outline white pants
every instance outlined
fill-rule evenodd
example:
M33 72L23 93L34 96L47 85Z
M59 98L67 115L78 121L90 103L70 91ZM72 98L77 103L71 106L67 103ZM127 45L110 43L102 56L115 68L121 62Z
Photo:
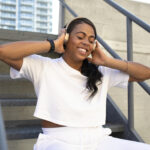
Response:
M71 127L59 127L57 128L43 128L43 134L39 134L39 136L37 142L34 146L34 150L150 150L150 145L142 143L125 140L120 139L109 136L111 130L109 129L105 129L101 127L85 128L81 128L75 127L77 128Z

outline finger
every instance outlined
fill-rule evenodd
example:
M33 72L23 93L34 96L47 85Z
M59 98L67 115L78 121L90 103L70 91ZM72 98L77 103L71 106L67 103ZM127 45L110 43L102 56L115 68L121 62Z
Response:
M96 48L100 47L100 43L96 40Z
M66 29L64 28L62 29L61 29L58 35L58 37L62 36L62 35L66 34Z
M95 43L96 45L94 51L97 50L98 46L98 41L96 39Z
M66 29L64 28L62 29L61 30L62 35L64 33L65 34L66 33Z
M65 36L66 34L64 30L62 30L62 32L60 36L58 38L59 41L61 41L61 43L64 43L65 40Z

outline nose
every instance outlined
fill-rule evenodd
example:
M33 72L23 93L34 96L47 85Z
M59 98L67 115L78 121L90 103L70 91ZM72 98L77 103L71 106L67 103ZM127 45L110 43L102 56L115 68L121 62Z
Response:
M88 39L84 39L82 43L84 44L82 45L89 46L89 40Z

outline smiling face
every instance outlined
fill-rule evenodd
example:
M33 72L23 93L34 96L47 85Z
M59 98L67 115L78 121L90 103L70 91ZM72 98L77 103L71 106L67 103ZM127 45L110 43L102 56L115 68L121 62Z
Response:
M93 50L94 43L95 41L95 34L93 29L90 25L85 23L80 23L82 24L77 24L74 29L73 29L69 35L69 39L66 45L66 49L64 55L65 60L73 63L82 63L84 59L85 59L90 55Z

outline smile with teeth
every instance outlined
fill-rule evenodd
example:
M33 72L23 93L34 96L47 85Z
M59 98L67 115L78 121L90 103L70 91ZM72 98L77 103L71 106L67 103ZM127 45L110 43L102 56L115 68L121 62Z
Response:
M82 48L78 48L79 52L83 54L86 54L87 50Z

